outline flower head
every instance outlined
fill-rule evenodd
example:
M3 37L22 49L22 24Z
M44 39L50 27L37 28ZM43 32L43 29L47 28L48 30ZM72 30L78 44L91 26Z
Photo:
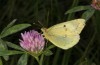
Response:
M30 52L36 53L42 51L44 47L45 43L44 39L42 35L43 34L41 34L34 30L30 30L29 32L24 31L26 32L22 33L21 32L22 41L20 38L20 43L21 47Z
M100 0L92 0L92 2L91 6L97 10L100 10Z

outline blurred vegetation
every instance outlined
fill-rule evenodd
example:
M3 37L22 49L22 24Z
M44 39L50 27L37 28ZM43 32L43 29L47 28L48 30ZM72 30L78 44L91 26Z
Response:
M13 34L6 37L2 38L4 40L9 41L16 44L16 45L20 45L19 44L20 33L24 31L24 30L35 29L40 31L41 27L42 27L41 25L45 26L43 27L49 27L57 23L63 22L68 20L77 19L75 18L80 18L85 11L83 10L78 12L70 13L65 15L65 12L77 6L86 6L91 4L91 0L0 0L0 33L12 20L16 19L16 20L15 24L19 24L24 23L32 24L32 26L25 29L19 32ZM66 50L62 50L56 47L52 49L51 49L53 53L51 56L45 56L43 60L43 65L100 65L100 30L100 11L95 10L94 14L87 20L86 25L84 29L81 34L81 39L78 44L73 47L73 48ZM0 57L0 65L22 65L21 63L17 64L21 55L11 55L9 59L8 55L6 58ZM26 65L38 65L35 59L30 56L27 56L23 55L23 57L28 57L28 64ZM8 47L8 49L13 49L9 47ZM25 59L21 60L24 61L24 60ZM27 64L22 64L25 65ZM34 23L36 24L33 24Z

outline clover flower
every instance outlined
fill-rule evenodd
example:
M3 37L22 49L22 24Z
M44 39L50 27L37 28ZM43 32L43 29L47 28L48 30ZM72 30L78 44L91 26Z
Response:
M44 49L45 41L42 35L43 34L41 34L34 30L31 30L27 32L26 31L23 33L21 33L22 40L21 38L20 41L20 46L26 50L30 52L36 53L40 52Z
M100 0L92 0L92 4L91 5L94 9L99 10L100 10Z

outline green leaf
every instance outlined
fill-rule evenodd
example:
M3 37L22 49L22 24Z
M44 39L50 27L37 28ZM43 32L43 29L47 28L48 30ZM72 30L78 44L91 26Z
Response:
M27 54L23 54L18 61L18 64L16 65L27 65L28 55Z
M2 34L3 33L9 28L16 22L16 19L15 19L6 26L8 27L5 27L1 33Z
M15 25L11 27L1 34L1 38L5 37L12 34L24 29L32 25L28 24L17 24L19 25Z
M7 46L5 42L5 40L4 42L1 38L0 40L0 50L8 50ZM7 61L9 58L9 56L3 56L3 58Z
M48 50L45 50L44 53L45 56L49 56L53 54L52 51Z
M25 51L24 49L17 45L13 43L6 41L6 44L10 47L18 50Z
M91 9L89 9L82 14L82 18L86 20L86 21L92 17L95 11L92 7Z
M100 43L100 11L96 11L95 13L95 17L93 17L93 22L96 29L97 30L98 40Z
M53 48L57 46L54 45L51 45L47 48L48 50Z
M1 57L0 58L0 65L4 65L3 64Z
M24 52L11 50L0 50L0 56L4 56L11 55L20 54L24 53Z
M7 50L7 47L5 43L1 38L0 40L0 50Z
M43 53L44 55L49 56L53 54L52 51L49 50L55 47L54 45L51 45L47 48L46 49Z
M76 7L75 7L71 9L70 9L66 12L65 13L65 14L72 13L84 10L87 10L92 7L88 6L78 6Z

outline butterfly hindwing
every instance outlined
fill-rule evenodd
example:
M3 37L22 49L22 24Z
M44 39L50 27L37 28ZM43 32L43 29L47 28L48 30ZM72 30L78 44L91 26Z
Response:
M62 36L50 35L48 39L50 41L56 46L62 48L62 49L66 49L70 48L76 44L77 44L80 38L79 35L66 36Z

